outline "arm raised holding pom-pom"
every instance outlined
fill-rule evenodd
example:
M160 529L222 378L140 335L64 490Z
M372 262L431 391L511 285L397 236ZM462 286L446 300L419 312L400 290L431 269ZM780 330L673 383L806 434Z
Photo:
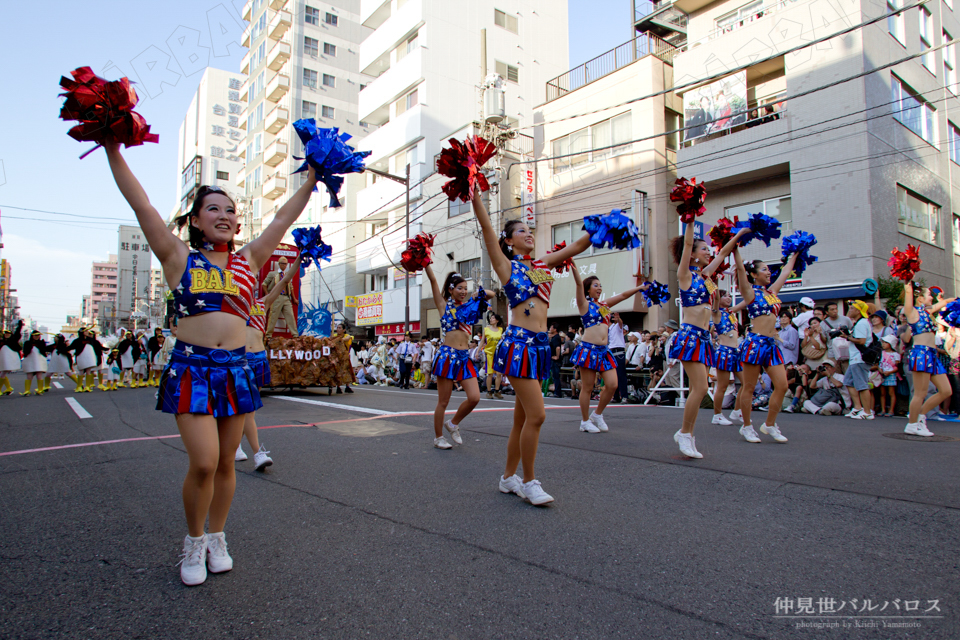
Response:
M447 301L443 296L440 286L430 264L424 266L424 271L431 285L431 291L434 301L436 309L441 310L446 309Z
M740 229L721 249L711 263L701 271L702 277L710 277L724 262L729 254L737 248L740 238L749 231L745 229Z
M585 234L569 246L562 248L555 252L546 254L543 258L543 262L550 268L558 266L582 253L590 247L591 243L589 234Z
M499 246L499 235L493 226L486 208L483 203L478 189L475 193L472 203L475 214L482 231L485 246L493 268L501 282L507 282L511 274L511 262L501 250Z
M792 253L789 257L786 263L782 268L779 277L769 286L769 290L774 294L777 294L781 288L782 288L793 272L799 255L798 253Z
M739 247L735 247L732 252L734 256L735 260L737 276L737 285L743 300L733 308L738 310L744 308L753 302L755 298L755 293L747 277L745 266L739 252Z
M579 273L579 270L574 263L570 271L573 275L575 283L576 300L579 314L582 316L588 313L589 305L586 295L583 289L583 283Z
M299 272L303 255L299 255L296 259L287 269L283 277L278 284L274 286L266 295L263 299L264 307L269 310L282 292L286 290L287 285L293 280L295 274Z

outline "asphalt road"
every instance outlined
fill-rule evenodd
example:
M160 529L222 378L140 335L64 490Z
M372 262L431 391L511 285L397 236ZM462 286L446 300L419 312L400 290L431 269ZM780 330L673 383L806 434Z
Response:
M185 530L180 491L187 460L172 417L154 411L154 389L74 394L70 382L42 397L0 397L0 513L7 533L0 542L0 638L954 638L960 637L960 464L960 442L915 442L883 437L903 430L903 419L858 420L786 414L778 421L790 444L746 444L733 427L711 426L704 410L696 436L703 460L681 458L672 437L681 415L677 409L613 405L605 415L612 430L605 434L581 434L573 402L549 400L536 473L556 502L540 509L497 490L514 403L485 399L463 425L465 444L445 452L432 448L433 392L360 387L352 397L313 392L267 396L257 422L275 464L264 473L254 472L252 460L238 464L238 486L226 533L236 568L192 589L181 585L177 563ZM960 438L960 423L930 423L936 433ZM73 398L91 417L81 419L66 399Z

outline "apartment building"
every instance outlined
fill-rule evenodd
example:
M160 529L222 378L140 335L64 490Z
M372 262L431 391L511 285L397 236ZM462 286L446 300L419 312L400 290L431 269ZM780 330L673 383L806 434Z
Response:
M709 192L704 230L722 216L741 216L760 211L780 219L786 234L798 228L815 234L819 241L814 251L820 261L792 280L780 295L787 302L806 295L820 301L866 295L865 280L885 276L891 247L919 244L924 269L920 277L954 295L960 266L955 168L960 161L960 123L955 45L933 50L960 32L960 24L949 1L930 2L866 26L857 25L903 7L899 0L808 0L804 1L678 0L672 3L653 3L638 10L637 28L650 28L652 17L671 15L676 22L661 19L659 28L683 29L687 40L674 58L675 91L682 102L686 129L677 157L677 174L706 180ZM751 245L743 257L779 263L780 249ZM848 34L798 49L802 44L853 27ZM884 68L879 68L915 54L915 58Z
M118 296L118 255L110 254L107 261L94 261L91 266L91 293L88 301L85 295L84 300L83 319L86 324L97 322L101 315L101 307L107 302L111 307Z
M374 129L357 116L358 94L366 81L359 71L359 44L368 30L361 25L359 0L338 0L332 3L313 0L247 0L241 16L249 22L241 43L250 49L242 61L241 73L248 75L239 97L245 105L240 124L244 137L239 156L245 160L245 168L235 184L242 189L248 230L242 241L256 237L306 178L306 173L293 174L302 163L303 146L292 125L297 119L314 118L319 127L337 127L357 139ZM323 274L312 268L301 282L301 298L308 303L333 302L341 309L354 273L346 267L352 253L345 251L352 229L354 201L347 187L340 191L341 208L332 208L322 184L295 225L312 226L322 223L324 240L336 249L332 264L323 263Z
M546 81L564 71L568 61L566 3L541 0L482 0L466 3L431 0L361 0L361 22L372 31L360 47L360 72L375 78L360 91L359 118L379 128L358 143L358 148L372 152L366 165L402 177L410 166L411 237L422 231L437 234L434 270L440 278L453 269L477 281L489 270L469 204L448 202L439 189L446 179L435 172L436 159L449 138L478 132L495 139L520 126L529 141L535 115ZM405 237L406 188L403 184L368 173L362 189L356 195L356 219L366 238L356 245L356 272L364 278L362 290L381 305L372 312L362 306L357 313L357 325L373 327L378 335L394 334L405 319L406 275L396 267ZM502 139L505 154L493 176L493 211L511 209L506 215L519 216L519 191L514 197L508 176L509 155L534 151L520 136ZM439 334L439 313L420 276L410 286L410 319L414 332ZM481 113L482 87L489 75L498 73L505 98L501 114Z

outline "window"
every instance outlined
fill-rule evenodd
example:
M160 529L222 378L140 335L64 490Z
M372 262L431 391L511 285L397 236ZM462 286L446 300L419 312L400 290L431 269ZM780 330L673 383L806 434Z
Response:
M738 216L742 220L747 218L754 213L763 213L776 219L781 223L781 235L784 237L793 231L792 224L792 203L790 194L781 197L748 203L725 208L724 215L728 217Z
M398 62L401 60L414 50L418 45L418 33L415 33L399 44L395 49L395 61Z
M248 136L252 131L263 119L263 115L264 103L262 102L256 106L258 107L252 109L248 117L247 126Z
M553 162L553 172L558 173L591 162L598 162L607 158L630 152L632 148L632 115L630 111L615 117L605 120L552 141L552 156L556 158Z
M317 39L305 36L304 41L304 55L315 57L319 55L319 42Z
M551 236L553 245L565 241L568 247L574 238L579 238L582 233L583 221L582 220L555 225L551 227ZM592 256L610 253L617 250L592 247L580 255L584 256ZM624 215L633 218L630 209L623 210Z
M934 38L934 31L932 15L926 7L922 6L919 9L919 18L920 48L923 53L921 57L922 64L932 73L936 75L935 62L935 56L934 52L928 50L932 49Z
M502 11L495 9L495 25L503 28L515 34L518 34L518 18L514 15L510 15Z
M448 201L448 217L455 217L461 215L472 213L472 208L471 203L458 200ZM489 191L481 193L481 199L488 211L490 204Z
M951 122L948 121L948 136L949 158L955 163L960 164L960 129Z
M935 111L932 106L925 102L908 86L895 76L891 76L892 96L892 114L895 119L929 143L935 146L936 140Z
M680 118L679 114L670 110L665 110L665 143L666 149L677 151L679 144L679 138Z
M319 9L308 6L306 6L305 11L305 23L319 26Z
M312 102L306 101L302 101L301 108L301 118L316 118L317 112L317 104Z
M265 85L265 72L261 72L257 77L251 80L248 92L248 102L252 105L256 99L264 89Z
M333 26L338 26L338 16L334 14L327 12L325 15L325 24Z
M322 118L328 118L332 119L335 118L335 111L334 107L323 105L321 109L321 114Z
M946 88L955 95L958 94L955 47L956 45L950 44L943 48L943 55L944 77ZM950 42L952 39L949 33L944 30L943 35L944 42Z
M727 33L743 26L748 23L760 18L764 16L763 1L759 0L745 5L736 10L726 14L716 19L716 30L720 33Z
M332 57L336 57L336 45L329 43L324 42L324 55L330 56Z
M960 254L960 216L953 214L952 219L952 241L955 253Z
M418 89L414 89L414 90L397 100L394 105L395 107L395 115L398 116L410 109L418 104Z
M373 280L375 291L383 291L387 290L388 286L388 279L387 275L373 275Z
M516 67L500 61L495 61L495 72L509 82L518 83L518 68Z
M897 184L898 220L898 227L900 232L928 243L939 246L940 242L940 223L939 218L940 208L927 200Z
M464 278L468 280L479 280L481 264L479 258L457 262L457 272Z
M323 74L322 82L324 86L334 88L335 86L335 77L331 75L327 74Z
M317 89L318 72L313 70L308 69L304 68L303 71L303 81L302 83L304 87L308 87L313 89Z
M894 15L889 15L887 19L887 24L889 33L894 36L901 45L906 46L905 24L904 15L901 13ZM889 14L901 8L902 0L886 0L887 13Z
M256 41L260 36L263 32L266 27L266 22L267 14L263 13L258 20L251 23L251 41Z
M400 152L393 157L393 161L394 173L397 175L404 175L406 165L408 164L412 167L418 163L418 147L414 145L405 150Z
M218 180L229 180L229 173L227 172L221 171L217 171L216 174Z

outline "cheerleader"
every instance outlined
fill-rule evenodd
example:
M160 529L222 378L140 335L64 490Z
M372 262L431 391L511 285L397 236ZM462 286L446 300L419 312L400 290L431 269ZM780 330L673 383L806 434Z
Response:
M19 395L28 397L31 393L32 380L36 378L37 384L36 395L42 395L46 390L44 383L45 378L43 374L47 373L47 353L53 349L42 339L41 331L35 330L30 333L30 339L25 342L22 349L23 358L22 363L22 369L26 376L25 391Z
M493 297L492 292L487 292L479 285L473 297L467 300L469 293L466 280L458 273L452 272L447 275L441 289L438 284L431 265L427 264L424 270L431 284L434 301L437 309L444 309L440 322L444 335L443 345L438 349L434 359L433 372L437 379L438 401L434 414L435 449L452 449L451 445L443 435L444 428L449 432L454 443L458 445L464 444L458 427L480 401L476 367L469 357L468 342L471 338L473 325L481 321L489 299ZM444 421L445 414L454 386L454 381L458 381L466 393L466 399L461 403L452 419Z
M277 212L260 235L235 253L233 243L239 228L235 202L219 187L200 186L190 210L178 218L178 224L189 229L189 244L171 233L123 158L118 145L107 142L105 150L118 187L136 215L147 242L159 261L172 294L172 303L179 319L179 337L159 384L157 409L174 415L190 461L182 492L188 532L183 545L181 580L189 586L205 582L208 567L215 574L233 569L223 531L235 490L235 466L233 457L242 437L245 416L262 406L254 377L245 357L246 323L255 300L256 274L308 203L318 179L312 166L305 181ZM209 534L203 530L209 515Z
M278 287L274 286L267 295L256 300L251 310L246 329L246 357L254 376L255 383L258 389L269 386L271 382L271 373L264 340L266 331L267 313L282 291L286 291L287 284L292 281L295 274L299 273L301 256L298 256L292 266L288 268ZM255 470L262 471L274 462L259 441L254 411L245 415L243 432L254 451ZM248 458L242 448L242 437L235 454L235 461L244 461Z
M745 303L748 317L751 321L751 327L740 346L740 361L743 368L741 389L738 400L743 422L740 433L748 442L757 443L761 441L752 425L752 396L761 370L765 368L772 381L774 388L769 401L766 422L760 428L761 432L771 436L776 442L785 443L789 440L782 434L776 422L786 390L787 382L783 356L777 343L778 337L776 326L781 303L777 295L794 268L798 254L792 253L783 267L777 280L771 283L771 273L764 261L756 260L744 265L738 251L734 252L737 264L739 288Z
M118 348L113 348L107 358L104 377L105 387L106 390L117 390L119 381L122 373L122 357Z
M149 357L149 377L145 386L159 386L160 375L165 365L164 353L163 349L166 339L161 328L157 326L154 330L154 335L147 341L146 352Z
M502 493L514 493L537 505L553 502L553 498L543 490L535 475L535 462L541 427L545 419L544 401L540 381L549 375L551 364L549 341L546 331L549 300L554 279L550 270L591 247L590 235L586 234L566 247L545 255L543 262L528 255L535 246L534 233L520 220L509 220L498 235L493 226L477 189L473 201L474 212L482 229L485 247L511 306L510 324L500 341L494 359L494 369L507 377L516 394L513 426L509 437L505 473L500 479L499 488ZM523 480L515 475L522 461Z
M95 331L91 328L85 329L81 328L77 339L72 342L69 348L74 354L80 385L75 389L78 393L92 391L96 377L95 373L99 370L103 360L103 345L97 340Z
M941 299L937 304L933 304L933 295L928 287L916 287L911 280L904 285L904 300L903 311L913 336L912 346L908 353L906 363L909 370L913 372L913 393L909 406L909 417L904 432L911 435L929 437L935 434L928 429L926 422L926 414L951 396L952 390L945 368L938 356L938 351L935 345L935 327L930 314L935 314L956 298ZM924 401L931 381L938 391Z
M746 305L742 302L732 308L732 297L728 291L721 289L714 298L712 325L716 331L715 364L717 375L717 382L714 395L714 415L711 424L728 426L734 424L722 415L723 400L730 382L731 374L742 383L741 376L742 367L739 358L739 335L736 314ZM734 409L730 414L732 420L742 420L737 398Z
M22 334L23 320L19 320L14 332L7 329L3 329L0 341L0 395L9 395L13 393L13 389L9 379L9 374L15 371L19 371L21 366L20 342Z
M138 388L147 386L146 377L148 370L147 366L149 354L144 330L138 330L135 342L136 348L134 352L133 375L133 382L131 386L134 388Z
M47 375L45 381L46 390L49 390L51 383L51 377L56 374L68 377L79 385L79 379L72 373L73 365L73 358L63 334L57 334L53 344L49 352L50 354Z
M610 317L610 308L631 297L640 291L649 287L646 283L614 296L605 302L600 301L603 289L598 276L590 276L581 281L579 271L574 265L571 269L575 282L577 304L584 330L583 337L571 354L571 364L579 368L582 381L579 396L581 415L580 431L590 433L608 432L608 428L602 413L618 389L616 361L608 348ZM598 374L603 378L603 387L596 410L590 414L590 400Z

